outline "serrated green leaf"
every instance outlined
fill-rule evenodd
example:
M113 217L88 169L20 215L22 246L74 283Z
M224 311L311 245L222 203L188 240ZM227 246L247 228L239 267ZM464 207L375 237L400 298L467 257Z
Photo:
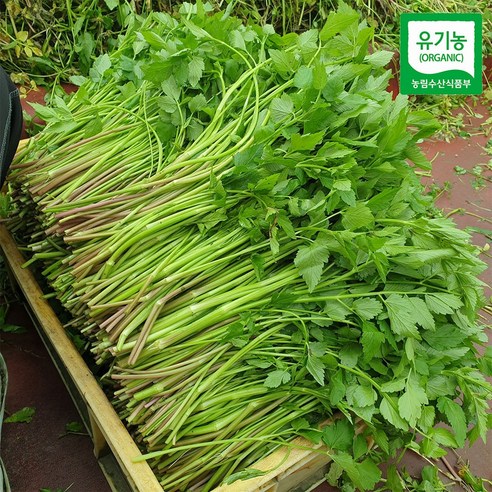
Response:
M375 392L371 386L365 386L359 385L355 390L352 396L355 405L359 407L366 407L374 405L376 400L377 396Z
M427 330L435 330L435 322L434 318L427 307L426 303L422 299L415 297L409 297L408 299L413 308L412 312L415 322Z
M347 419L343 418L335 421L323 429L322 440L330 449L345 451L349 450L352 446L354 435L354 426Z
M111 67L112 65L109 55L106 53L99 56L94 62L90 70L90 76L94 81L98 82Z
M181 93L181 89L177 83L173 75L164 80L161 84L161 87L165 95L174 100L177 101L179 100Z
M352 307L358 315L367 320L369 320L379 315L383 310L383 305L378 300L368 297L363 298L359 298L353 302Z
M274 98L271 104L270 108L272 116L272 120L275 122L279 122L293 114L294 104L292 100L287 94L283 94L280 98Z
M234 47L244 51L247 51L245 40L241 32L237 30L235 30L230 33L230 37L231 45Z
M338 404L346 394L346 387L343 381L343 372L339 369L331 378L329 382L329 390L328 392L330 403L334 406Z
M204 95L203 94L199 94L195 96L188 102L188 106L190 110L190 111L195 112L199 111L206 107L207 105L207 101Z
M249 172L257 168L259 159L261 158L263 151L263 146L258 144L247 148L235 154L233 161L236 168L237 172Z
M328 40L352 25L356 24L360 16L355 12L351 13L339 12L330 12L328 16L325 24L321 30L319 36L321 41L326 41Z
M423 406L421 416L418 421L418 426L425 432L434 426L435 418L435 410L433 406Z
M439 397L438 400L437 406L440 412L444 414L454 433L458 447L464 446L467 430L467 423L465 413L459 404L446 397ZM445 444L442 441L441 444Z
M332 188L341 191L350 191L351 189L351 181L347 179L343 179L339 180L335 180L333 183Z
M381 351L380 349L382 344L385 342L386 338L384 334L377 329L375 325L366 321L362 325L363 332L361 337L360 342L362 346L362 350L364 355L364 361L367 362L375 357L380 356Z
M432 165L418 145L414 142L410 142L405 149L405 157L414 163L418 168L425 170L432 170Z
M423 337L430 347L436 350L443 350L460 346L467 336L465 332L454 325L450 324L445 324L438 327L435 331L431 331L423 333Z
M176 127L171 123L167 123L161 120L154 125L154 129L161 142L166 143L173 138L176 133Z
M188 81L192 87L197 87L199 82L202 77L203 71L205 67L203 59L198 57L193 57L188 64Z
M145 79L157 84L162 82L169 78L169 77L176 70L172 68L172 64L168 59L163 61L158 61L147 63L141 67L142 74Z
M356 196L354 191L352 190L348 190L350 191L338 191L338 194L344 203L346 203L348 206L353 207L356 205Z
M460 299L456 296L452 294L444 293L437 294L429 294L425 295L425 301L430 311L439 314L452 314L463 305Z
M198 39L208 38L209 34L205 30L198 26L188 19L182 16L180 20L193 35L194 36Z
M118 7L119 3L119 0L104 0L105 3L110 10L113 10Z
M301 33L297 39L297 44L302 52L303 56L309 60L312 58L312 54L318 49L318 37L319 33L317 29L311 29Z
M428 263L434 263L446 258L453 258L456 254L455 250L448 248L442 248L426 251L412 248L411 252L405 256L396 257L393 259L396 263L414 268L416 269L421 267Z
M291 376L289 372L285 370L276 370L269 373L264 383L265 386L269 388L276 388L283 384L287 383L291 380Z
M69 77L69 82L79 87L83 85L87 80L87 78L81 75L74 75Z
M167 43L156 33L152 31L140 31L139 34L150 46L158 50L160 49L164 49L167 47Z
M442 457L446 455L447 451L440 447L435 440L428 438L424 438L420 446L420 450L426 457L437 459Z
M250 258L253 265L256 276L258 280L262 280L263 276L264 276L265 266L265 258L261 255L257 254L253 254Z
M323 312L333 320L345 320L352 312L341 302L337 300L329 300L325 302Z
M257 191L272 191L275 187L277 183L280 176L279 174L271 174L267 176L258 180L256 184L254 185L254 189Z
M103 123L100 117L96 116L89 122L85 125L84 130L84 138L89 138L98 134L102 132L103 130Z
M391 381L387 382L381 385L381 389L383 392L387 392L389 393L402 391L405 387L406 383L406 379L404 378L400 378L402 379L398 379Z
M338 484L338 482L344 471L342 467L337 463L333 461L330 465L330 467L328 473L325 478L326 478L327 483L331 485L332 487L336 487Z
M403 419L395 408L397 406L397 402L396 398L392 397L387 397L382 400L380 407L380 411L382 416L390 423L397 428L407 432L408 427L407 423ZM391 405L390 400L392 403Z
M272 362L270 361L259 359L249 359L245 362L251 366L260 368L265 369L272 366Z
M370 458L367 458L358 464L359 473L361 478L361 482L364 486L366 490L373 490L376 485L381 479L382 474L380 469L378 467Z
M403 492L406 490L406 486L404 489L404 484L398 473L396 466L393 463L388 466L387 472L386 485L387 489L393 492Z
M424 389L420 386L416 377L411 376L408 379L405 392L398 400L398 407L400 415L403 418L409 423L411 427L415 427L417 421L421 415L423 405L428 403L427 395Z
M319 90L323 89L327 83L328 79L326 71L326 67L322 64L318 62L315 62L313 70L313 85L314 89Z
M387 307L392 331L397 334L403 336L410 336L416 338L420 338L418 331L416 327L416 322L413 318L413 306L407 297L403 297L398 294L391 294L384 302Z
M347 452L340 451L332 454L331 457L336 464L344 470L355 487L363 491L368 490L372 490L381 477L381 473L375 464L369 459L364 460L362 463L357 463Z
M302 277L306 283L310 292L312 292L320 280L323 268L329 257L329 249L321 239L317 239L312 243L306 246L300 246L294 261L294 263Z
M298 431L299 435L306 438L307 439L311 442L315 444L317 444L321 443L322 437L322 433L320 430L314 429L302 429Z
M60 121L57 113L54 109L50 108L38 103L30 102L29 101L29 105L35 110L37 116L43 120L47 122L54 121Z
M373 225L374 221L374 217L371 211L367 206L362 203L360 203L355 206L347 208L345 212L342 217L342 223L345 228L350 231L357 230L363 228L367 228Z
M324 374L325 370L324 363L317 357L313 355L309 355L306 367L310 373L318 383L322 386L324 385Z
M322 140L325 132L321 131L313 134L309 134L301 135L296 133L291 136L291 141L290 150L294 151L307 150L313 150Z
M362 352L362 349L359 344L353 343L346 344L340 349L339 354L341 363L344 365L352 368L356 366L359 358Z
M308 429L312 428L308 420L302 417L296 419L291 422L293 429L297 431L303 429Z
M390 62L394 56L394 53L391 51L382 50L378 50L370 54L365 57L365 61L374 67L378 68L382 67L386 67Z
M375 443L379 446L384 453L389 454L390 452L389 438L387 433L386 433L384 429L378 428L374 428L376 429L371 430L371 433L374 438Z
M458 445L455 438L452 433L448 429L437 427L438 428L433 428L429 430L428 435L433 439L439 444L448 447L457 448Z
M345 146L340 143L336 142L329 141L322 146L318 153L323 156L329 159L341 159L345 157L349 156L355 153L355 150Z
M363 434L359 434L355 436L353 444L353 455L355 460L357 460L368 452L368 446L367 439Z
M276 217L277 221L278 224L285 233L289 238L294 239L296 238L296 232L291 220L289 218L287 214L284 210L280 210Z
M278 72L286 74L289 73L293 73L296 69L298 65L294 53L281 50L272 49L268 51L273 63L275 68Z
M405 342L405 353L406 355L408 360L413 362L415 358L415 339L411 338L408 338Z
M492 346L488 346L485 351L479 362L480 369L482 373L483 373L487 376L492 376Z
M77 36L77 42L75 46L75 50L78 54L80 64L83 68L86 73L89 72L90 67L92 63L92 56L95 50L96 44L93 34L89 32L85 31ZM54 68L53 66L50 67Z
M84 432L84 427L81 422L76 421L72 421L74 422L70 422L65 425L65 429L67 433L80 433Z
M451 395L455 392L456 386L456 380L446 376L438 374L429 378L426 387L426 391L430 399L435 399L440 396Z
M364 331L361 337L361 342L363 350L363 359L365 362L369 361L380 353L380 349L381 345L385 342L385 335L377 330L372 331Z
M317 357L322 357L325 355L327 348L327 344L323 342L310 342L309 345L309 352L313 355Z
M300 89L306 89L312 86L314 78L313 69L310 67L305 66L301 66L297 71L295 75L293 80L294 86Z

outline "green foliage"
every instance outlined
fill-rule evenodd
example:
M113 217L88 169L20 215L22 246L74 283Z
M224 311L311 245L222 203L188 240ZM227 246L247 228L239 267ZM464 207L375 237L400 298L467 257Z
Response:
M298 251L294 262L299 271L309 288L310 292L312 292L321 279L322 272L324 264L328 261L329 251L328 247L323 242L321 238L319 238L312 243L306 246L301 246Z
M291 376L289 372L285 370L275 370L277 371L270 372L264 383L266 387L271 388L276 388L283 384L289 383Z
M416 169L431 166L416 149L417 142L437 129L434 119L426 112L411 113L406 97L393 98L385 89L388 78L381 59L367 53L372 29L344 4L320 30L281 36L268 27L244 24L228 12L207 13L204 4L183 4L178 18L162 13L134 20L126 36L118 39L116 51L98 57L76 94L66 100L56 97L47 109L36 108L48 125L21 154L13 176L17 209L25 214L22 223L12 221L11 228L31 241L32 264L38 264L62 303L73 315L71 326L92 344L91 352L113 379L116 408L146 448L145 455L166 490L192 488L207 474L208 486L257 473L247 467L263 454L299 433L327 444L334 462L330 478L335 481L344 473L359 490L371 490L382 476L367 452L366 436L356 437L356 422L363 422L386 458L400 447L411 447L431 458L443 456L445 448L486 436L491 387L480 371L489 367L477 350L486 337L476 315L485 302L478 275L485 269L468 235L440 213L422 187ZM321 431L316 423L336 413L333 423ZM438 423L452 424L449 431Z
M66 433L76 433L76 434L84 432L84 427L81 422L75 421L71 421L73 422L70 422L65 425L65 429Z
M323 430L322 440L331 450L347 451L352 448L352 445L354 437L354 429L351 423L345 419L335 420L333 424L326 426Z
M334 473L330 470L332 477L328 476L328 480L334 485L336 483L333 479L343 471L348 477L350 481L360 491L373 490L375 486L379 481L381 477L381 472L372 460L368 458L359 462L355 461L350 454L343 452L339 452L330 456L335 464L331 466L335 471L338 467L339 471Z
M35 413L35 408L31 407L25 407L13 413L8 417L4 419L4 423L30 423L32 420Z

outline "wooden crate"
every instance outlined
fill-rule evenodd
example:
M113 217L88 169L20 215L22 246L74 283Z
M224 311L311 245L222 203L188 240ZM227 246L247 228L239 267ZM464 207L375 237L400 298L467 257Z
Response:
M22 290L36 326L66 385L93 440L95 454L113 490L120 492L132 491L145 492L163 491L147 462L134 462L141 453L83 359L67 335L64 328L50 305L43 297L43 293L30 270L22 267L25 262L9 232L4 225L0 223L0 246L13 276ZM212 492L276 492L299 491L306 492L322 481L330 458L326 453L319 452L321 448L302 438L296 438L293 443L312 450L281 447L251 467L267 472L265 475L227 485L220 486Z

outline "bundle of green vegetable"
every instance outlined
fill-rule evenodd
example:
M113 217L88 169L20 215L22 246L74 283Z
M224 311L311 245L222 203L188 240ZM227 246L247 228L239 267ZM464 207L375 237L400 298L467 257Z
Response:
M383 69L391 56L386 52L366 53L373 32L346 5L330 15L323 29L279 36L270 27L248 26L222 12L209 16L201 3L183 5L179 19L158 13L141 22L136 20L113 54L98 57L87 80L67 103L58 98L51 108L36 107L48 125L20 154L11 177L17 217L10 229L30 242L29 249L78 329L92 341L92 352L114 385L114 404L135 435L165 490L211 490L216 484L259 473L251 468L257 459L299 433L327 444L334 462L330 476L336 481L344 472L360 490L372 489L382 476L368 453L367 436L372 435L383 457L407 446L433 458L444 455L443 446L460 446L488 432L487 402L492 390L481 373L490 371L490 356L479 358L475 345L486 342L477 314L484 300L478 275L484 267L467 235L434 210L432 199L424 194L414 167L429 168L416 143L436 129L427 113L409 113L405 97L392 98L385 90L390 74ZM319 431L318 422L334 414L343 416ZM356 436L355 425L365 421L366 431ZM452 430L434 426L441 421L452 425Z

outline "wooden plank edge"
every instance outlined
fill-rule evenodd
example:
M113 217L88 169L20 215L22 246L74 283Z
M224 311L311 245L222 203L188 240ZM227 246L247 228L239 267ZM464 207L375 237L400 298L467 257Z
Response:
M25 261L4 224L0 224L0 246L10 267L30 306L38 319L40 325L59 356L80 394L87 404L94 422L99 428L120 466L122 471L137 492L162 492L162 488L147 462L134 462L134 458L141 455L140 451L89 369L79 353L68 337L58 318L47 301L43 298L43 294L31 272L27 269L21 268Z
M304 438L298 437L292 441L290 446L283 446L274 451L269 455L250 466L250 468L266 472L264 475L244 480L238 480L228 485L222 485L214 489L213 492L247 492L260 491L264 492L277 491L280 483L286 476L290 476L292 487L298 484L302 479L294 483L294 475L298 470L304 466L312 466L312 472L330 462L331 460L326 451L321 445L316 445Z
M315 444L301 436L291 441L289 445L282 446L254 464L250 468L266 472L264 475L244 480L238 480L229 485L223 485L216 488L211 492L287 492L291 490L330 463L332 460L328 453L329 449L324 444ZM365 422L357 421L356 435L363 432L366 427ZM321 428L330 424L337 416L322 423Z

